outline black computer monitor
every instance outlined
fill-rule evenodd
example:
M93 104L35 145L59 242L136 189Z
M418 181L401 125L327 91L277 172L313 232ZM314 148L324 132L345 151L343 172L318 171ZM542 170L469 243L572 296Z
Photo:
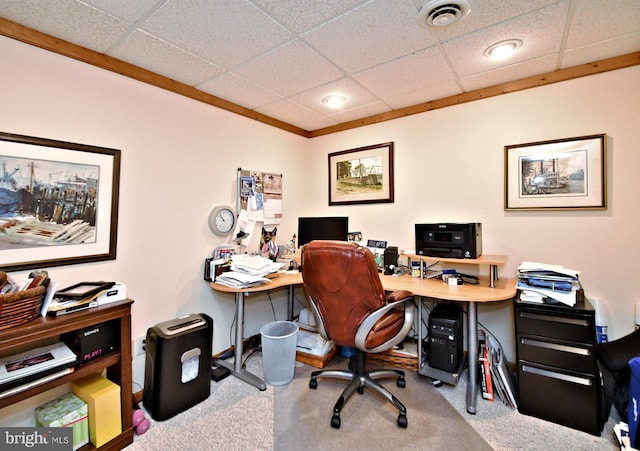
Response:
M298 222L298 246L300 247L314 240L331 240L348 241L348 217L299 217Z

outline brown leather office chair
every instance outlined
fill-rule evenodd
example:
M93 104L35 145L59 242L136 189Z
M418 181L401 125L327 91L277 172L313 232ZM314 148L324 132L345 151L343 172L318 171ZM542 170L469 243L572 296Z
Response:
M351 358L349 367L353 371L329 370L312 372L309 387L317 388L317 378L325 377L351 380L334 406L331 427L340 428L340 411L356 389L361 395L366 387L371 388L393 404L399 411L397 422L399 427L407 428L406 408L397 398L375 380L386 377L397 377L397 386L404 388L406 383L403 370L383 370L367 371L365 365L366 353L376 353L389 349L404 340L412 326L414 313L413 294L407 290L396 291L386 295L380 280L374 257L368 249L351 242L331 241L313 241L303 246L301 257L304 287L310 299L311 309L314 313L319 333L325 338L333 340L337 345L356 348L356 355Z

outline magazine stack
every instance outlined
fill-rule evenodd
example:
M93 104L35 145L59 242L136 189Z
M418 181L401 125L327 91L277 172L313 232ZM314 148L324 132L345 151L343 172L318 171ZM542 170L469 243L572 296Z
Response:
M524 262L518 267L517 278L517 287L519 291L519 300L523 302L540 303L545 303L549 304L560 303L570 306L575 306L576 302L582 300L585 295L579 280L579 271L567 269L559 265L552 265L530 262Z

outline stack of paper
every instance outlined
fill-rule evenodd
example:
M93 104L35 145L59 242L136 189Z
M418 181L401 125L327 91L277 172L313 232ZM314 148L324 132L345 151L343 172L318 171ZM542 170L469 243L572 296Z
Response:
M215 277L215 282L233 288L246 288L265 283L270 281L264 276L277 272L285 263L276 263L266 258L255 255L241 254L239 255L232 255L231 271L226 271Z
M264 277L251 275L244 272L232 271L228 271L222 273L215 278L215 282L232 288L247 288L267 282L269 282L269 279Z
M231 269L234 271L243 272L250 275L262 277L278 271L285 263L277 263L267 258L256 255L241 254L232 256L232 264Z
M570 306L576 305L577 292L582 289L579 279L580 272L575 270L567 269L559 265L552 265L530 262L523 262L518 268L518 277L517 288L521 290L520 297L520 301L542 303L549 299L563 303Z

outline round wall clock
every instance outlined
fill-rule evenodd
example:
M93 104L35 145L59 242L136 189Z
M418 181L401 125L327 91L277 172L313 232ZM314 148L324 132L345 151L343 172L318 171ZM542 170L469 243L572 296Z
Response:
M216 206L211 212L208 220L211 231L218 236L226 236L234 231L236 223L236 214L232 207L228 206Z

